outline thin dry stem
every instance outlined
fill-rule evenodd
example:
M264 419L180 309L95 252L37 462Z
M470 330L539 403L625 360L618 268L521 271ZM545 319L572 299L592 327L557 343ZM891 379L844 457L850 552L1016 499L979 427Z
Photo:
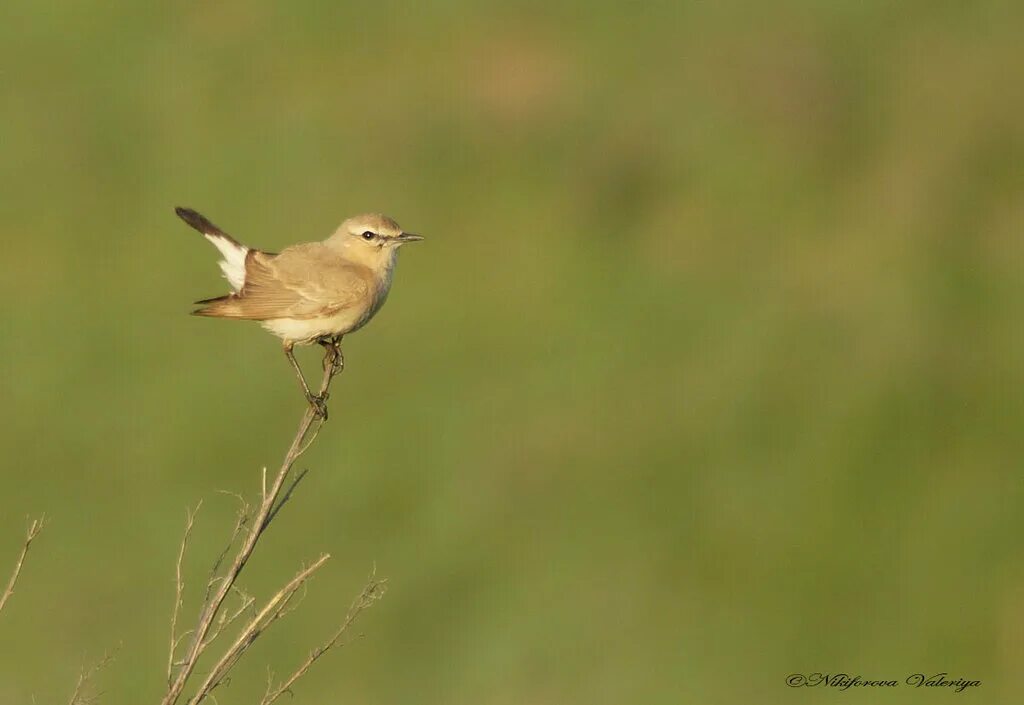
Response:
M291 693L291 686L308 671L316 661L331 649L339 645L343 636L363 611L367 609L383 596L386 589L386 580L376 580L375 571L371 575L367 584L351 605L342 623L332 636L323 644L309 653L305 661L286 679L276 688L272 688L272 673L268 670L268 682L266 692L259 705L270 705L285 693Z
M160 705L176 705L203 652L211 644L210 631L215 625L217 616L237 579L253 553L260 538L276 514L277 501L294 464L308 447L304 442L315 422L319 419L314 436L324 420L310 406L304 413L294 438L269 489L263 481L261 489L261 502L246 536L225 573L208 581L207 593L187 649ZM325 398L337 368L335 361L339 354L327 349L319 397ZM218 571L220 565L249 518L240 516L228 548L215 564L214 574ZM224 675L217 676L216 669L206 678L206 683L220 682ZM204 697L210 688L201 688L190 702L196 703Z
M197 513L203 504L200 500L194 510L187 511L186 525L176 562L176 576L175 581L176 587L175 598L171 621L169 652L166 673L168 688L172 682L174 663L174 657L176 649L182 637L177 635L177 622L182 603L184 587L184 580L182 572L182 565Z
M24 564L28 552L32 543L42 530L45 524L45 516L41 516L40 518L32 520L27 530L25 539L11 576L5 589L0 597L0 611L2 611L13 594Z

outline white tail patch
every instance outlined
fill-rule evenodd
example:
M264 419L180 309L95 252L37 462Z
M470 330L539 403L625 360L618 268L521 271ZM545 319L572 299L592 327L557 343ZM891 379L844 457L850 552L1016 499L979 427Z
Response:
M245 283L245 260L250 249L219 235L204 234L205 238L211 242L219 251L223 258L219 263L223 275L235 292L241 291Z

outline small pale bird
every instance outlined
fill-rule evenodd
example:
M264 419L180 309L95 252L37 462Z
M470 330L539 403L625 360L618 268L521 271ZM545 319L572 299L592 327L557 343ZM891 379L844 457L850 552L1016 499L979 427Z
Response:
M366 214L347 219L327 240L290 246L276 254L244 246L193 209L175 208L176 214L213 244L221 254L220 268L233 291L229 294L196 302L202 306L193 311L194 315L220 318L254 320L283 341L284 351L299 380L306 398L318 414L326 416L325 400L312 393L294 356L293 346L317 343L323 345L331 357L331 364L342 365L340 346L341 337L364 326L383 305L389 293L399 248L406 243L422 240L421 236L404 232L395 220L380 214Z

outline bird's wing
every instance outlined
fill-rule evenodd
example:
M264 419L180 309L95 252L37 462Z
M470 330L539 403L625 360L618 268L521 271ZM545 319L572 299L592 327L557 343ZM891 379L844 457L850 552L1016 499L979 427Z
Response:
M261 320L280 318L308 319L331 315L369 301L373 282L372 273L364 267L347 262L318 242L287 248L277 255L251 250L245 259L245 285L238 294L208 301L206 307L196 310L196 314L216 317Z

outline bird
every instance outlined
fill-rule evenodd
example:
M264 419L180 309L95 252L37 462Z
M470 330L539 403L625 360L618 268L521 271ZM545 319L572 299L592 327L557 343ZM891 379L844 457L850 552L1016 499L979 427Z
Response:
M174 211L183 221L203 235L220 252L219 266L232 291L225 295L198 301L192 314L205 317L259 321L262 327L280 339L286 356L298 379L306 399L317 415L327 418L326 399L311 392L293 352L295 345L321 344L328 353L324 360L337 372L343 364L340 345L343 336L358 330L368 323L384 304L390 290L399 248L406 244L424 239L419 235L405 232L393 219L377 212L347 218L326 240L292 245L276 253L245 246L193 209L178 207Z

